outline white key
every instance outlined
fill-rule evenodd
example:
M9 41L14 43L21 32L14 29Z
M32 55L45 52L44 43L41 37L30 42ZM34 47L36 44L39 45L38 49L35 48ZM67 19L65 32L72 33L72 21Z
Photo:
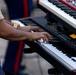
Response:
M20 24L20 26L24 27L25 25L18 20L11 20L11 22L14 22Z
M67 56L65 55L67 54L64 54L55 47L51 45L53 44L48 44L42 43L41 45L44 49L45 50L48 52L50 52L51 56L53 56L55 58L64 65L71 70L72 70L76 69L76 63L71 59Z

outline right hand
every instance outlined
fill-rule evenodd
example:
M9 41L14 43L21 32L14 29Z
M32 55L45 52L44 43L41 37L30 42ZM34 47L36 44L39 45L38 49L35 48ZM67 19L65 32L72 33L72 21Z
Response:
M44 41L49 42L50 39L51 41L52 37L49 33L45 32L32 32L34 33L30 33L29 36L29 41L40 40L42 38Z

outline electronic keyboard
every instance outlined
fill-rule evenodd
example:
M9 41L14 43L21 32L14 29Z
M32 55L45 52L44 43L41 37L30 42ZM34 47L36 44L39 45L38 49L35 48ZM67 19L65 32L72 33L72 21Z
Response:
M36 52L51 64L62 73L64 74L71 75L75 75L76 73L75 71L76 67L76 58L75 60L76 55L75 50L74 50L61 41L59 40L54 36L53 35L54 39L49 41L49 43L45 43L40 41L36 41L32 42L28 41L23 41L30 46L34 51L35 49L35 53ZM18 23L22 26L27 25L33 25L41 27L42 30L43 28L43 30L48 32L49 28L49 26L46 26L47 22L47 19L44 17L36 17L32 18L26 19L15 20L13 21ZM52 25L50 28L52 27L54 29L55 28L56 30L56 27ZM55 22L54 25L56 25Z
M27 25L32 25L39 26L42 30L47 32L51 35L52 35L54 39L49 41L49 43L45 43L40 41L41 40L31 42L29 41L25 41L25 40L23 41L27 44L41 56L47 61L51 64L59 71L65 75L76 75L76 7L75 0L39 0L39 8L43 10L46 14L46 16L38 17L29 18L25 19L25 18L17 20L14 21L17 22L21 24L22 26Z

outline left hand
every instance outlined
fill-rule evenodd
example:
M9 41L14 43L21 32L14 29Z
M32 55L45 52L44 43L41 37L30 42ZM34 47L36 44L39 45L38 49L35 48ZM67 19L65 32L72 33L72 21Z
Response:
M39 32L41 31L39 27L35 26L27 26L23 27L19 27L18 29L23 31L30 32L32 31Z

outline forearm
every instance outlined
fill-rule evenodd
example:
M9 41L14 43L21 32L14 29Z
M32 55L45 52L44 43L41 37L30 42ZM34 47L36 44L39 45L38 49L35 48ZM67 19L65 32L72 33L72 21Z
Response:
M2 35L2 38L9 40L19 41L20 40L29 40L29 33L23 32L21 31L20 33L18 30L17 34L14 34L14 32L7 35ZM18 33L19 33L19 34L18 35Z
M15 28L5 22L4 21L4 20L1 21L0 19L0 37L5 38L3 39L14 40L28 40L29 36L29 35L28 31L27 33L23 31L15 29Z

